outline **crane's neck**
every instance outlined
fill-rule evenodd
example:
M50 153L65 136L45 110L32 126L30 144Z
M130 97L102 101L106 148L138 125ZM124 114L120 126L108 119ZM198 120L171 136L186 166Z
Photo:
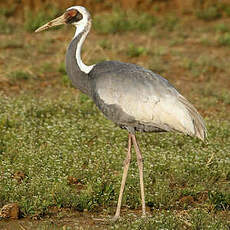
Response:
M76 50L76 57L77 63L81 71L86 73L87 74L91 71L94 65L88 66L83 63L81 59L81 51L82 45L86 38L86 37L90 30L92 22L91 19L90 15L88 15L87 20L84 20L83 23L77 26L75 34L74 39L79 36L79 39Z
M67 73L71 80L73 85L84 93L88 95L90 95L90 89L89 78L88 74L92 69L95 65L88 66L83 63L81 59L81 48L84 41L91 27L91 19L87 17L87 20L83 23L77 26L77 27L74 38L72 40L68 48L66 58L66 67Z

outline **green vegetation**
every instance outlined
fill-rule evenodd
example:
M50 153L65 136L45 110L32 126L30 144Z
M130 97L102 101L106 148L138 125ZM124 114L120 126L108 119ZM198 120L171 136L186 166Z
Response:
M207 21L209 21L217 19L221 17L221 13L220 9L216 6L209 6L211 7L207 7L203 9L199 9L196 13L196 16L200 19Z
M167 48L164 46L155 46L155 47L150 50L152 51L149 51L149 55L151 55L151 62L149 63L148 68L154 72L160 74L164 74L167 70L166 64L165 66L163 59L163 56L167 54Z
M99 40L99 44L101 48L106 49L111 49L112 47L112 45L108 40L104 39L100 41Z
M25 30L29 32L33 32L39 27L46 23L50 20L53 19L60 14L60 9L52 5L48 4L44 7L44 9L36 13L30 9L26 9L25 12L25 21L24 26ZM56 28L51 28L55 30L56 29L60 27L54 27Z
M6 40L4 41L0 44L0 48L5 49L19 49L24 47L24 44L23 43L19 41L10 40Z
M167 16L166 16L162 22L162 28L165 29L170 32L177 28L179 22L179 18L174 15L169 15Z
M158 56L154 56L151 61L151 62L148 67L149 69L158 74L162 74L162 75L167 71L167 67L165 66L164 65L164 60L163 62L162 57Z
M27 80L31 78L32 78L31 74L27 72L21 71L15 71L11 72L8 76L10 79L14 81L19 80Z
M229 25L228 25L225 23L219 23L221 24L217 24L215 27L217 32L226 33L226 32L230 32L230 30Z
M14 29L14 26L8 22L7 21L5 17L1 17L0 15L0 34L9 34L13 33Z
M72 86L71 82L68 76L67 76L65 64L62 62L59 66L58 71L61 75L61 77L62 81L65 86Z
M48 21L48 18L45 12L41 11L40 13L36 14L35 14L29 10L26 13L24 26L27 31L29 32L33 32L39 27Z
M144 31L148 30L154 26L155 26L156 22L156 18L155 17L151 15L146 13L138 14L135 13L130 11L122 11L121 9L117 9L111 13L100 14L100 15L94 17L93 24L93 28L98 32L104 34L113 33L117 33L127 31L131 31L135 30L140 31Z
M147 49L145 47L141 46L137 46L133 44L131 44L128 46L127 55L130 57L140 57L138 56L143 55L147 54Z
M12 4L12 2L9 6L5 7L1 7L0 10L0 16L9 17L13 15L16 9L16 4Z
M141 218L138 170L135 155L133 154L122 204L122 217L117 223L111 223L109 219L115 212L122 174L122 168L127 148L127 132L116 127L101 114L90 99L73 88L67 75L64 64L66 48L74 33L73 27L50 33L33 34L29 32L57 15L48 10L43 16L27 13L25 25L18 23L15 30L10 21L2 14L4 22L0 45L0 194L0 206L16 201L20 207L22 220L20 220L21 229L77 229L95 229L159 229L230 229L230 166L229 157L230 145L229 120L230 90L228 82L230 73L229 64L229 19L223 12L223 18L206 23L188 15L181 17L166 13L158 14L157 23L155 18L147 14L119 11L97 15L94 24L94 30L88 37L82 51L82 59L87 65L103 60L118 60L126 62L134 62L164 76L185 96L193 103L205 118L208 130L208 141L203 143L196 139L173 133L138 133L137 137L144 156L144 175L147 211L148 216L145 220ZM42 220L25 224L29 219L23 216ZM0 229L5 229L4 224L14 224L0 221ZM32 19L27 29L23 27ZM96 221L102 217L106 221ZM17 229L18 226L9 229Z
M219 23L221 24L217 24L215 28L218 33L217 38L217 44L220 46L230 46L230 30L229 26L225 23Z
M195 209L191 212L181 213L179 211L177 215L171 211L165 211L160 213L156 213L154 218L147 218L146 220L140 219L134 219L132 222L124 221L113 228L111 229L119 229L123 230L128 229L128 230L151 229L210 229L214 230L219 229L227 229L228 228L227 221L225 222L219 221L219 220L212 217L207 212L200 209Z
M54 100L44 99L39 99L23 96L16 99L1 98L1 104L0 137L1 141L0 154L1 169L3 173L0 180L0 197L1 205L11 201L19 202L23 216L32 215L46 215L50 206L64 207L72 207L76 210L102 211L103 206L107 208L107 214L111 215L114 211L119 190L123 161L127 139L127 132L116 127L102 116L91 101L84 95L76 96L66 93ZM164 212L149 220L155 222L158 218L167 219L165 227L179 222L173 211L179 209L186 208L191 216L195 209L211 210L215 211L222 210L228 210L230 206L228 176L230 169L228 161L230 145L229 122L221 123L214 121L208 121L209 143L204 144L197 140L182 135L168 134L137 134L145 159L145 166L144 170L146 190L146 203L154 213L160 210L172 210ZM133 159L128 179L123 205L132 209L140 206L137 164ZM20 181L14 176L20 171L25 175ZM215 157L209 162L210 157L215 152ZM190 222L195 225L195 221L191 218ZM75 182L69 178L76 178ZM207 213L203 216L207 218ZM201 215L201 220L205 221Z
M225 34L219 36L218 40L218 44L222 46L229 46L230 48L230 34L228 31L227 33L223 33Z
M182 67L187 69L191 72L194 77L198 77L202 75L208 75L212 74L213 71L221 71L223 68L224 67L220 65L222 64L215 58L211 58L207 56L201 56L196 59L196 60L189 58L186 57L182 59L181 64Z
M56 71L53 67L53 64L48 62L46 62L41 66L40 71L42 73L47 73L45 74L50 73Z
M230 17L230 6L229 5L225 5L224 7L223 5L223 10L228 17Z

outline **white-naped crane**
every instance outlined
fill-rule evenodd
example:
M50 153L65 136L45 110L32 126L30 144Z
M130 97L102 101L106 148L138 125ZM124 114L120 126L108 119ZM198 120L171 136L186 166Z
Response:
M135 131L149 132L177 131L188 135L197 137L203 141L207 135L206 127L202 118L193 105L186 100L166 79L157 74L138 65L116 61L105 61L89 66L85 65L81 59L81 51L82 45L91 27L92 20L89 12L83 6L74 6L67 9L65 13L59 17L38 28L35 32L39 32L46 29L63 24L73 24L76 28L76 32L67 50L66 59L66 67L67 73L72 82L75 87L90 97L106 117L117 125L128 130L128 149L126 158L124 162L124 168L120 190L116 212L112 220L117 220L120 215L122 197L131 158L131 147L133 143L136 152L139 171L142 207L142 216L146 216L143 175L143 166L142 157L135 135Z

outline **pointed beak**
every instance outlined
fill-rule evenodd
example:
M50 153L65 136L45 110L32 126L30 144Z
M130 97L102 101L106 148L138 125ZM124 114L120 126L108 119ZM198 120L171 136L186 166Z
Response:
M64 13L63 15L62 15L59 17L49 22L35 30L35 32L40 32L44 30L46 30L52 27L60 25L66 24L66 18Z

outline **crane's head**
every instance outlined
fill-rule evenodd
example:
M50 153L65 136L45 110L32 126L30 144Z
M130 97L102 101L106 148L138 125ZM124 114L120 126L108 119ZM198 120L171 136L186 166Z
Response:
M74 6L69 8L68 8L64 14L57 18L53 20L38 28L35 32L39 32L50 28L56 26L64 24L71 24L77 27L84 27L90 20L90 15L89 13L84 7L80 6Z

